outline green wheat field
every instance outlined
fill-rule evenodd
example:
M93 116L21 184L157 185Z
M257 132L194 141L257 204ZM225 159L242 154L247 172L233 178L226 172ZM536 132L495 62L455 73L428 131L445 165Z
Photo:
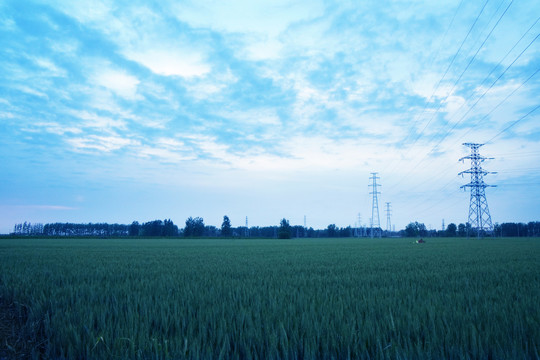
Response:
M8 325L5 320L2 343L4 356L52 359L407 359L534 359L540 357L540 238L466 239L427 239L427 244L415 244L414 239L296 239L289 240L227 239L0 239L0 301L14 314ZM25 340L26 354L16 354L17 345L11 342Z

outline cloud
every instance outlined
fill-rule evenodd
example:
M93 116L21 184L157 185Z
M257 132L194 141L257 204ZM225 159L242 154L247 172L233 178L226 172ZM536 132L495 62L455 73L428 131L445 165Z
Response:
M56 211L61 211L78 210L78 208L74 207L59 205L14 205L13 207L18 209L33 210L37 210Z
M125 7L123 11L119 12L114 4L107 1L83 1L74 3L69 1L61 1L54 4L58 9L83 24L103 34L118 47L118 52L128 59L137 62L156 74L166 76L178 76L188 78L202 76L210 71L211 67L205 60L205 55L200 46L167 27L163 18L150 7L135 4ZM124 78L117 79L128 88L122 86L116 90L125 95L132 96L128 89L132 88L133 80Z
M70 109L66 112L77 119L85 120L80 125L87 127L100 129L104 131L111 131L115 129L126 129L126 122L121 119L113 119L109 117L99 115L95 113L84 110L78 110Z
M256 125L265 127L268 126L281 125L281 120L276 111L276 109L268 107L269 108L256 108L237 110L224 110L218 112L215 114L230 121L238 123L240 125Z
M122 53L129 59L138 62L149 69L156 74L166 76L172 76L174 75L189 78L201 76L207 74L211 69L209 65L205 63L202 54L186 49L176 47L176 48L155 47L137 47L126 50Z
M231 33L246 33L265 34L271 36L277 36L292 24L314 18L322 15L324 10L322 2L305 0L292 2L285 0L278 0L264 3L242 0L236 0L225 2L213 0L203 0L201 1L186 1L172 5L174 12L178 19L187 23L196 28L210 28Z
M117 136L104 136L90 135L83 138L70 138L65 141L70 145L71 145L74 151L83 152L88 152L94 150L101 152L107 153L121 149L131 145L138 145L141 143L139 141L121 137Z
M194 153L192 148L188 146L183 142L172 138L160 138L151 144L143 145L134 148L134 153L138 156L145 158L146 157L151 157L158 158L161 162L176 163L198 159Z
M101 86L110 90L119 96L129 100L140 100L143 98L137 92L137 87L140 82L137 77L129 74L126 71L118 69L114 69L109 67L110 68L101 68L95 69L95 72L91 76L91 80L95 85Z
M233 74L231 70L228 67L225 71L219 72L214 72L203 77L190 79L186 81L184 86L186 87L188 94L198 100L211 99L215 101L217 96L224 90L238 82L238 77Z
M288 1L281 0L265 3L240 0L230 1L225 3L220 1L205 0L205 1L192 1L177 3L171 6L175 15L180 21L184 22L197 29L203 28L226 34L239 46L235 55L255 61L281 58L284 44L280 36L293 25L311 20L324 15L324 4L320 1L297 1L292 3Z
M37 57L33 59L35 60L34 61L38 66L46 71L47 72L42 75L57 77L66 77L66 72L65 70L60 68L49 59L42 57Z
M0 29L5 31L12 32L17 30L17 27L15 21L10 17L8 17L3 14L1 15L0 16Z
M31 127L23 128L24 131L29 132L35 132L35 133L43 131L54 134L62 136L65 134L81 134L82 130L77 127L70 127L60 123L56 122L38 122L31 124Z
M57 1L47 1L48 4L57 8L67 15L72 17L84 24L88 23L99 22L108 16L113 11L113 6L110 1L94 0L83 0L75 2L69 1L55 0Z

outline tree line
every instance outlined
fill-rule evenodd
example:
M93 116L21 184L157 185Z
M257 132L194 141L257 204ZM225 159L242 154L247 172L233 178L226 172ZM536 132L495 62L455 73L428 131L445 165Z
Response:
M12 235L25 236L89 237L227 237L280 238L284 239L291 238L359 237L367 237L371 235L371 229L366 227L354 228L350 226L338 228L335 224L330 224L324 229L315 229L297 225L291 225L287 219L283 218L277 226L253 226L248 228L244 226L233 227L229 218L226 214L220 227L206 225L201 217L189 217L185 222L185 226L181 229L169 219L152 221L141 223L134 221L130 224L87 223L46 223L48 224L26 222L15 225ZM384 237L398 236L403 237L462 237L475 236L476 232L471 227L469 223L457 225L451 222L445 230L428 230L423 223L411 222L402 230L395 232L388 232L376 229L382 233ZM511 237L540 237L540 222L518 223L508 223L495 224L492 236Z
M407 225L405 229L399 232L399 236L410 237L463 237L476 236L476 229L473 229L469 223L461 223L457 225L453 223L448 224L446 230L428 230L423 223L412 222ZM507 222L499 224L495 223L493 233L488 235L500 237L540 237L540 222L536 221L532 221L527 223L519 223Z

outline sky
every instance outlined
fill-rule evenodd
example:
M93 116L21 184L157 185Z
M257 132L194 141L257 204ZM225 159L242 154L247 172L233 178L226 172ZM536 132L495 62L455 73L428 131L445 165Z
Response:
M0 231L8 234L16 223L89 222L129 223L169 218L182 228L187 217L202 217L207 225L221 226L225 214L234 226L259 226L277 225L283 217L293 225L313 227L370 225L373 207L371 174L377 172L379 223L386 230L389 207L391 226L401 230L411 221L423 222L430 229L440 229L442 224L467 222L470 192L459 188L471 179L457 174L470 168L470 160L458 161L471 152L463 143L481 143L480 154L490 158L481 164L485 170L498 173L485 175L486 196L493 223L540 221L540 2L503 0L456 1L334 1L330 0L210 1L4 0L0 4Z

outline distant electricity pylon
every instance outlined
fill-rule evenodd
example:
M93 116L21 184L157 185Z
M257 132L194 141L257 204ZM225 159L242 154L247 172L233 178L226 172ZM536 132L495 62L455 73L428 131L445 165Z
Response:
M372 200L372 205L371 228L371 238L375 237L373 236L381 237L380 219L379 214L378 199L377 195L381 193L377 191L377 186L382 186L379 184L377 184L377 179L381 179L378 177L376 172L371 175L370 179L373 183L368 185L373 187L373 191L369 193L373 195ZM374 234L374 231L376 231L377 235Z
M391 213L390 202L386 202L386 211L387 219L386 230L387 232L391 232Z
M245 227L246 227L245 232L245 236L246 238L249 237L249 233L248 220L248 216L246 216L246 220Z
M493 185L488 185L484 183L483 176L489 174L493 174L496 172L488 172L483 169L481 165L483 161L494 158L488 158L480 155L478 149L485 144L467 143L463 143L463 145L469 147L471 150L471 154L459 160L471 159L471 168L467 170L460 172L459 175L467 174L471 174L471 182L460 187L464 189L470 187L471 191L468 221L472 229L476 229L478 238L482 232L493 232L493 226L486 198L485 191L485 187L496 187Z
M361 222L361 213L358 213L358 237L362 237L363 236Z

